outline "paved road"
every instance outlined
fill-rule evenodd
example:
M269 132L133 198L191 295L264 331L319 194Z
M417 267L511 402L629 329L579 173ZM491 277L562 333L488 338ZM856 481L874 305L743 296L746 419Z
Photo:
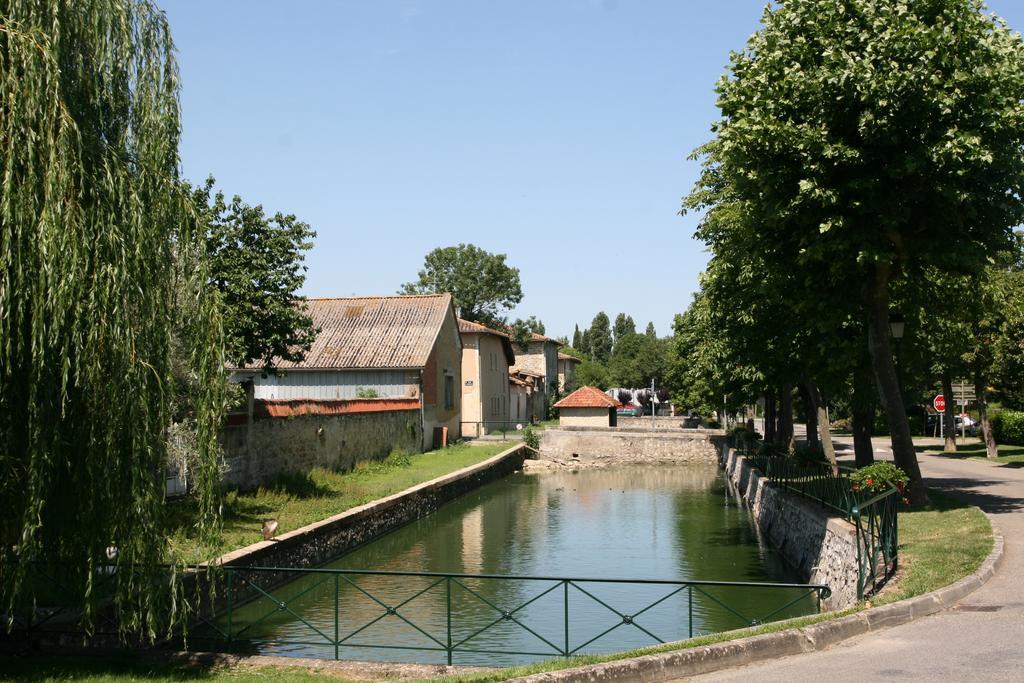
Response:
M1004 563L989 582L951 609L902 626L860 636L825 651L799 655L697 677L700 681L879 681L883 680L972 681L1024 681L1024 470L980 461L952 460L934 456L920 456L921 468L929 486L951 493L987 511L1005 538ZM884 458L889 452L884 440L876 441L876 457ZM852 455L852 444L839 442L844 452Z

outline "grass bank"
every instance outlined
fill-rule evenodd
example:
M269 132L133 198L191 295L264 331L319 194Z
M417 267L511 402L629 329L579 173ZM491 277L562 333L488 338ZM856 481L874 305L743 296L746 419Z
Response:
M279 521L279 534L284 533L463 468L484 461L514 444L498 443L482 445L458 445L421 454L394 453L383 461L360 462L351 472L341 473L318 468L307 474L282 476L272 483L249 492L228 491L223 500L223 528L215 542L204 542L194 533L195 507L191 501L172 502L169 516L172 524L170 554L191 563L201 562L262 540L261 530L262 520L272 518Z
M984 443L980 440L971 440L958 443L956 452L944 452L941 446L929 447L920 450L925 453L949 458L978 460L995 463L1017 468L1024 467L1024 446L1001 444L997 446L999 456L995 458L988 458Z

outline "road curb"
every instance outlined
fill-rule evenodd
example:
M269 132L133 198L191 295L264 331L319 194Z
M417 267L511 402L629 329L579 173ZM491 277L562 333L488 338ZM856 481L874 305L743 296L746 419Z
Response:
M991 517L987 515L993 532L993 546L991 552L976 572L950 585L920 596L877 607L805 627L794 628L774 633L748 637L684 650L642 656L598 664L535 674L512 679L521 683L603 683L613 681L639 681L651 683L698 675L786 656L825 649L843 641L866 633L900 625L949 608L986 583L1002 565L1004 558L1004 539Z

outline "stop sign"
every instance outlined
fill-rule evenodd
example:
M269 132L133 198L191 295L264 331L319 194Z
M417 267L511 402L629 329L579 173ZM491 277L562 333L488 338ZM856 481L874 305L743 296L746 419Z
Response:
M940 413L944 412L945 408L945 397L941 394L934 397L933 402L933 406L936 411Z

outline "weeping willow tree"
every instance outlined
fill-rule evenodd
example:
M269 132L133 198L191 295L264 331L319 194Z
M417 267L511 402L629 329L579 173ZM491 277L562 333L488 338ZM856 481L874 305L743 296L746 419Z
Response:
M203 391L193 398L201 467L192 475L205 513L200 523L207 529L215 526L216 433L222 401L221 344L216 300L203 288L206 279L194 212L178 178L179 82L168 25L162 13L146 0L1 0L0 5L0 491L0 608L11 625L23 607L43 600L40 585L71 598L83 610L87 626L112 615L125 635L153 639L183 615L180 572L166 571L163 491L167 432L172 410L171 345L177 334L184 339L189 368Z

